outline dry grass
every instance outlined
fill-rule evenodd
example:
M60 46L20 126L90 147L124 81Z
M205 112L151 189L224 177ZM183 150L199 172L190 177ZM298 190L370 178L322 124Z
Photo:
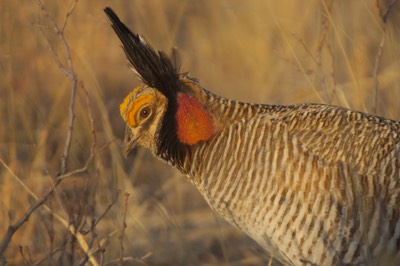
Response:
M127 160L123 159L120 146L125 126L118 113L118 105L123 98L138 82L127 67L123 52L102 10L109 4L127 24L143 35L158 48L168 50L174 46L178 47L182 60L182 69L201 79L204 86L223 96L246 101L285 104L305 102L325 102L399 119L400 79L400 3L393 4L385 24L382 18L390 1L311 0L306 2L289 0L274 1L210 0L194 1L162 0L110 1L79 1L65 29L65 37L71 49L71 57L78 81L75 109L76 116L68 160L69 172L82 167L89 156L92 143L91 125L85 89L91 102L96 138L95 156L86 171L64 179L55 191L15 233L0 260L0 264L80 264L85 258L81 245L68 226L73 225L82 234L83 240L94 253L92 257L100 263L119 264L122 252L127 265L266 265L269 259L244 235L214 216L195 189L177 172L153 158L148 152L141 150ZM1 1L0 6L0 122L0 158L5 163L0 165L0 242L4 237L8 227L22 217L33 203L52 187L61 170L61 160L67 136L68 114L71 82L59 68L45 37L64 63L67 59L61 43L36 1ZM66 1L46 1L45 5L50 14L60 26L71 4ZM125 205L124 196L127 192L131 196ZM127 227L123 230L125 211Z

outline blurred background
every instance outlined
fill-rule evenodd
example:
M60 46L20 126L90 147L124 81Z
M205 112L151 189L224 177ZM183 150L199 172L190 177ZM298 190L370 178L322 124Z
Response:
M100 264L118 264L122 253L127 265L267 265L270 258L249 238L214 215L200 195L180 173L159 161L145 150L139 149L125 160L120 149L124 133L124 124L119 115L119 104L130 90L140 84L129 68L119 42L103 12L104 6L110 6L131 29L143 35L154 47L169 52L173 46L178 49L181 59L181 70L199 79L204 87L224 97L257 103L290 104L309 102L333 104L400 120L400 2L379 0L359 1L337 0L255 0L251 1L235 0L184 0L78 1L63 32L71 54L67 56L64 44L54 30L51 19L61 28L73 1L43 1L45 11L38 1L2 1L0 5L0 169L0 242L4 239L8 227L18 221L35 201L53 186L55 178L61 173L61 160L68 132L71 81L56 62L67 64L70 57L78 80L75 101L75 119L67 170L72 171L83 166L89 157L93 139L90 112L93 116L96 150L87 171L66 178L40 208L16 231L0 259L0 264L17 265L78 265L84 262L84 255L75 239L55 216L60 217L78 228ZM125 193L130 196L125 204Z

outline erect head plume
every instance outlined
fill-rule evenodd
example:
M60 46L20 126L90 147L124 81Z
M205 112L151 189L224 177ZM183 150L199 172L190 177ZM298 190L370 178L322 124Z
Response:
M110 7L106 7L104 11L110 19L112 23L112 27L122 42L124 51L129 61L140 77L143 82L150 87L156 89L166 97L168 101L167 106L159 133L156 151L157 155L175 165L179 168L182 168L190 153L187 145L179 140L177 134L177 122L175 117L178 107L178 93L184 91L184 85L180 79L180 75L177 68L175 67L165 53L161 51L157 52L138 35L130 31L120 20Z
M173 65L171 61L165 53L161 51L156 52L140 35L134 33L127 27L121 21L111 8L107 7L103 10L112 22L112 27L122 42L124 51L130 63L145 84L158 90L167 97L169 101L176 101L176 94L183 89L180 82L178 69Z
M198 143L209 140L218 130L212 114L205 106L205 96L201 93L202 89L196 80L189 77L185 74L180 74L179 71L173 64L166 54L161 51L157 52L138 35L130 31L120 20L110 7L103 9L112 22L112 27L121 41L126 55L129 61L140 77L145 84L161 93L167 100L165 112L161 121L160 127L157 132L155 150L157 155L182 169L189 160L191 152L191 148ZM122 114L128 125L133 129L137 122L132 118L126 116L126 107L129 106L131 97L128 97L128 100L122 104ZM141 106L135 103L134 107L130 107L129 111L135 113ZM131 147L132 137L128 133L128 147ZM147 102L148 98L142 101Z

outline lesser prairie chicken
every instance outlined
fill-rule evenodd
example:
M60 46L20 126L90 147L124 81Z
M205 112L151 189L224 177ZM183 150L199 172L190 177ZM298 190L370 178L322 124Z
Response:
M128 60L145 85L133 90L124 100L120 107L121 114L127 125L125 140L125 151L127 155L137 144L150 149L154 155L180 170L198 189L213 210L232 224L245 232L278 260L287 265L308 265L377 264L383 257L394 263L400 259L400 122L339 107L321 104L302 104L286 106L252 104L225 99L206 90L194 79L176 69L165 53L156 51L138 35L128 29L109 7L104 10L112 22L112 26L121 41Z

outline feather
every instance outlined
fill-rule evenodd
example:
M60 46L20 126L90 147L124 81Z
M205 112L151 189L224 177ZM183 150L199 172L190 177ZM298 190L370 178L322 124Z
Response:
M182 86L179 80L179 69L176 68L166 54L161 51L156 52L145 40L142 36L134 33L127 27L121 21L111 8L107 7L103 10L112 22L112 27L121 41L127 58L132 66L138 74L143 82L149 86L157 89L167 97L169 101L176 101L176 96L177 92L182 91Z

